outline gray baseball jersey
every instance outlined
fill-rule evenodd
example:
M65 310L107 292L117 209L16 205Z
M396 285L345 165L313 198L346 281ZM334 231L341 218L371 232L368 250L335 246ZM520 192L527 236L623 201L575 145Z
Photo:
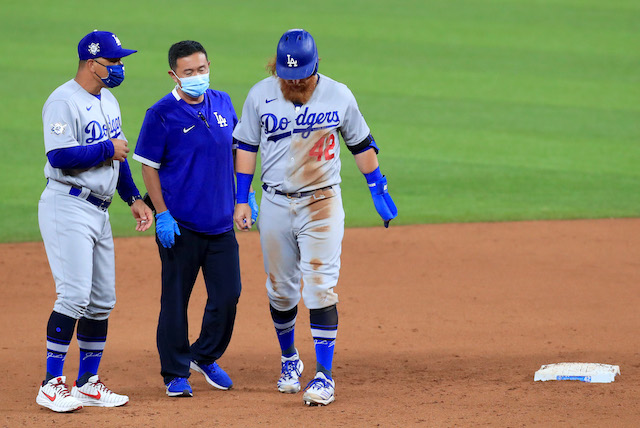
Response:
M99 99L86 91L74 80L70 80L56 89L47 100L42 111L45 149L46 153L55 149L94 144L110 138L126 139L122 133L121 116L118 102L108 89L103 88ZM48 161L44 169L44 173L47 178L72 185L88 188L95 194L109 197L114 195L119 175L119 161L106 161L99 165L85 170L63 170L52 167Z
M321 75L309 102L299 107L284 99L278 79L272 76L256 84L250 91L245 102L241 118L233 133L234 138L244 143L260 147L261 154L262 180L268 187L262 196L261 211L258 221L265 270L267 274L266 287L271 305L278 310L286 311L297 305L302 296L308 309L324 308L338 303L338 296L334 289L338 282L345 215L342 204L340 184L340 134L347 145L354 146L366 139L370 132L352 93L345 85ZM301 197L289 197L277 194L276 190L287 193L311 192ZM305 288L301 291L301 279Z
M313 190L340 183L340 156L339 131L347 145L355 145L363 141L369 134L370 130L359 109L355 98L347 86L319 73L320 78L311 98L303 107L294 107L292 103L284 99L277 77L269 77L259 82L251 88L244 105L241 118L233 133L234 138L245 143L260 146L262 173L261 179L265 184L283 192L289 193Z
M115 264L113 240L108 211L99 208L85 200L90 193L103 199L114 195L118 179L120 162L108 160L93 168L66 170L55 168L47 161L44 170L48 183L40 198L38 212L39 226L56 286L57 299L54 305L55 311L74 318L106 319L115 304ZM99 99L86 91L74 80L70 80L56 89L47 100L42 111L45 152L57 149L97 143L112 138L125 139L121 127L121 116L118 103L115 98L108 90L103 88ZM71 185L83 188L79 196L70 195Z

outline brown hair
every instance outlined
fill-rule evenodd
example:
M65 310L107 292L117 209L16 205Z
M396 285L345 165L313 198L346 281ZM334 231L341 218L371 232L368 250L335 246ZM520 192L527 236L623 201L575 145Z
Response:
M265 67L266 71L272 76L277 77L276 67L277 55L274 55L269 61Z

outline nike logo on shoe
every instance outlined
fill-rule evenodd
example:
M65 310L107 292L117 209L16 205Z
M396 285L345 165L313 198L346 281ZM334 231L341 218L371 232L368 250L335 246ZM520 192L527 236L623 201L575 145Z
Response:
M101 393L99 391L95 394L91 394L80 391L78 392L82 393L82 394L94 399L99 400L101 397Z
M185 134L189 132L189 131L195 127L195 125L192 126L188 128L183 128L183 133L185 133Z
M273 101L277 100L277 98L276 98L269 100L270 99L266 99L265 102L268 103L272 102Z
M56 394L52 395L54 396L49 396L46 392L42 391L43 395L45 395L49 400L53 402L56 398Z

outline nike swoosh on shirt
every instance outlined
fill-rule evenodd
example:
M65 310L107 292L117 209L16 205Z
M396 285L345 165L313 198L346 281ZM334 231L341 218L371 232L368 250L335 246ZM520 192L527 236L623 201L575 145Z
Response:
M187 133L196 126L194 125L188 128L183 128L183 133Z
M91 105L87 106L86 105L86 110L89 111L90 111L93 106Z
M277 98L276 98L269 100L270 99L266 99L265 102L268 103L272 102L273 101L277 100Z
M95 399L98 400L100 399L101 395L101 393L99 391L95 394L91 394L85 393L81 391L78 391L82 393L82 394Z

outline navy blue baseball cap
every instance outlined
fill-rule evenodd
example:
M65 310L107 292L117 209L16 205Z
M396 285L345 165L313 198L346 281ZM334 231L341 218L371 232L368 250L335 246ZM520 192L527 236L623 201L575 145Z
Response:
M310 33L302 29L291 29L284 33L279 41L277 48L276 63L276 71L279 78L286 80L293 80L304 79L312 75L317 72L318 62L318 54L316 45L314 40Z
M111 32L95 30L82 38L78 45L78 55L80 60L86 60L100 57L105 58L122 58L137 52L137 50L126 49L122 48L121 43L117 36Z

